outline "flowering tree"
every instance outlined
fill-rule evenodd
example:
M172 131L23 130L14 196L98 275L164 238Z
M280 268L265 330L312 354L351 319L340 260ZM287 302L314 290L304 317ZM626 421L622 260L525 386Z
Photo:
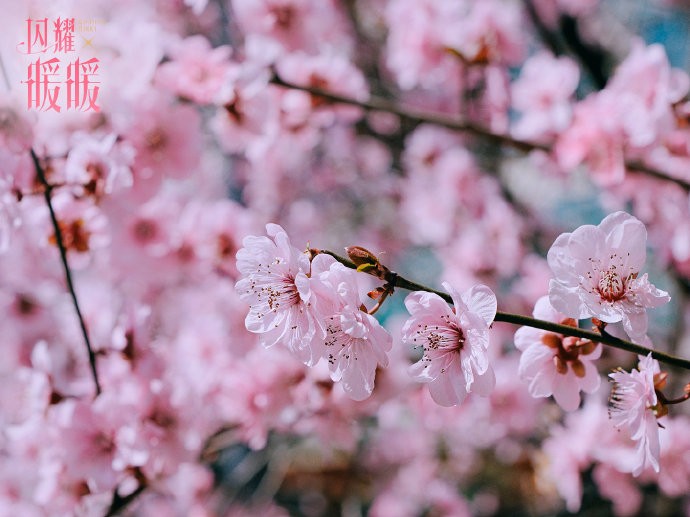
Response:
M690 124L690 77L670 64L667 50L625 30L612 15L612 2L561 0L157 0L153 2L5 2L0 43L4 82L0 100L0 288L4 359L0 364L0 514L29 516L112 515L551 515L561 512L676 515L690 512L690 417L685 402L690 396ZM688 24L686 6L656 4Z

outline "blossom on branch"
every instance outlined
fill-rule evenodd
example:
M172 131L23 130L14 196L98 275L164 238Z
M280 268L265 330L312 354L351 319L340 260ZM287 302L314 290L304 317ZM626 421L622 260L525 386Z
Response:
M660 446L658 417L663 415L662 407L657 398L655 386L660 370L658 362L649 353L646 357L640 357L638 369L633 369L630 373L620 370L614 372L608 375L613 382L609 403L609 415L615 427L626 431L637 444L637 461L632 471L633 475L638 476L646 466L650 466L659 473L659 466Z
M476 392L483 396L488 396L495 386L495 378L487 353L489 342L489 328L496 314L497 300L491 289L483 285L477 285L461 294L445 281L443 286L450 293L454 305L452 309L438 294L418 291L407 296L405 304L412 317L402 327L402 342L423 348L423 357L410 368L410 373L418 381L428 383L432 398L440 405L451 406L462 403L468 393Z
M646 334L648 325L646 309L660 306L671 300L667 292L658 289L648 281L647 274L637 277L646 259L646 229L638 219L623 212L617 212L606 217L598 226L586 225L580 227L571 233L563 233L555 241L548 253L547 259L555 278L551 280L549 288L549 300L554 308L568 317L582 319L594 317L606 323L621 323L631 340L641 343L648 343Z
M327 255L317 255L310 264L309 255L300 252L292 246L284 230L276 224L266 224L267 236L247 236L243 241L243 247L237 253L237 268L241 276L235 287L241 298L250 304L250 309L245 321L246 328L251 332L260 334L262 343L266 348L282 341L293 354L310 367L320 359L320 354L312 351L312 343L324 339L324 322L333 312L327 296L318 297L316 292L326 287L317 274L323 272L336 260Z
M355 400L363 400L372 393L377 365L385 368L388 364L387 352L392 348L392 338L373 316L362 310L357 287L356 272L336 262L331 265L328 273L324 275L325 281L333 288L333 293L337 294L339 307L336 313L326 319L326 338L324 344L324 356L327 360L332 381L342 381L345 392Z
M530 327L521 327L515 334L515 345L522 352L519 365L519 375L522 380L528 382L530 394L535 397L546 397L553 395L557 403L567 411L573 411L580 406L580 391L593 394L600 386L600 377L593 362L601 356L602 345L586 340L554 333ZM537 301L533 313L535 318L571 326L577 327L577 322L553 309L546 295Z

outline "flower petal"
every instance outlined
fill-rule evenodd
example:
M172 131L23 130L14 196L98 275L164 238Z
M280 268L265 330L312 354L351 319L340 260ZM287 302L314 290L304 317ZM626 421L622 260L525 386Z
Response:
M462 299L470 311L480 316L485 322L487 326L491 325L495 317L497 310L497 300L495 295L491 289L485 285L480 284L474 286L466 292L462 294Z

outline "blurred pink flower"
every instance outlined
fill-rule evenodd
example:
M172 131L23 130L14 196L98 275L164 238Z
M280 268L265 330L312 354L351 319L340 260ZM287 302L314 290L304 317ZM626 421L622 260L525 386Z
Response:
M582 340L529 327L521 327L515 334L515 345L522 353L519 366L519 375L522 380L528 382L530 394L535 397L546 397L553 395L557 403L565 410L572 411L580 406L580 391L594 393L600 385L600 377L593 362L601 356L602 346L587 340ZM553 309L546 295L536 302L533 314L535 318L573 326L577 326L576 322Z
M89 199L84 200L76 199L64 190L53 197L53 205L57 217L63 244L70 257L70 267L77 269L82 269L90 263L91 257L96 251L106 249L111 242L108 220L100 208ZM48 244L57 248L57 237L46 210L42 223Z
M486 0L482 2L446 2L450 7L454 4L465 4L460 7L455 7L456 18L452 20L447 18L441 21L440 27L435 30L440 32L446 46L458 52L463 58L471 63L490 63L513 64L520 62L525 50L525 40L521 22L521 13L517 5L494 0Z
M370 97L364 75L346 58L337 54L312 56L297 51L282 58L276 64L278 75L283 79L292 83L312 87L349 98L365 101ZM309 124L319 127L326 127L338 120L352 122L362 117L361 108L331 102L321 97L301 91L288 89L282 93L281 105L286 112L294 111L291 115L303 124ZM293 122L293 126L299 125Z
M107 194L132 186L133 180L131 166L134 156L134 150L126 144L117 142L117 136L114 132L100 137L87 133L75 133L72 140L72 145L65 163L64 174L67 182L80 185L86 194L92 195L98 200Z
M0 91L0 148L6 149L15 154L22 154L29 150L33 144L34 136L32 124L25 109L18 108L18 102L6 93Z
M114 125L119 133L124 136L124 141L133 147L135 154L132 166L133 178L133 190L127 194L141 200L148 200L157 192L165 178L183 179L189 177L198 169L202 151L201 118L197 110L190 105L176 103L166 95L154 94L147 94L138 99L137 112L127 117L121 115Z
M542 451L545 456L543 477L553 484L560 495L565 501L567 510L572 513L578 512L581 505L583 489L581 476L581 472L587 469L592 463L594 450L598 444L609 445L611 435L616 434L607 419L605 407L595 397L589 397L581 410L566 415L562 426L557 424L550 427L550 436L542 443Z
M402 339L404 343L423 347L423 357L410 368L410 373L418 381L428 383L432 398L440 405L451 406L462 403L468 393L473 391L487 397L495 386L495 377L487 353L489 342L489 328L496 314L497 304L495 294L485 285L476 285L461 295L449 283L444 283L444 288L450 293L454 304L453 309L437 294L426 292L414 292L406 297L405 304L411 316L402 328Z
M690 86L690 80L683 70L672 68L663 46L659 44L645 45L640 41L635 41L632 50L617 69L606 88L615 94L615 101L620 107L620 121L627 137L630 146L639 148L659 142L676 125L672 105L683 100Z
M640 474L646 466L650 465L658 473L660 452L659 429L656 412L658 402L655 390L655 375L661 372L658 363L649 353L646 357L640 357L638 369L633 369L630 373L620 370L614 372L608 375L614 381L609 401L609 414L616 429L624 429L637 444L637 460L632 472L635 476Z
M342 380L344 391L355 400L363 400L370 395L374 387L374 381L377 364L385 368L388 364L387 352L392 348L392 337L378 322L375 318L360 308L361 302L358 295L357 272L338 263L333 263L326 275L326 281L338 295L340 307L336 313L327 318L326 323L325 357L328 361L332 380L337 381Z
M559 164L566 169L571 169L582 163L586 163L595 181L605 186L622 182L625 175L625 159L653 149L658 160L659 151L654 148L667 146L666 140L677 123L673 107L684 98L690 84L687 74L680 70L672 69L663 47L657 44L646 46L636 41L633 49L616 71L604 90L592 94L575 106L572 125L564 131L560 137L555 150Z
M644 342L648 340L646 333L648 324L646 309L660 306L670 300L669 295L653 286L648 280L647 274L637 277L646 259L646 229L638 219L624 212L617 212L606 217L598 226L586 225L580 227L571 233L563 233L555 241L547 255L548 262L555 276L549 287L549 298L553 307L567 316L580 319L595 317L606 323L622 322L625 331L633 341Z
M310 264L308 254L298 252L290 243L288 236L280 226L273 224L266 224L267 236L247 236L243 241L243 247L237 253L237 267L242 277L236 284L236 290L243 300L250 303L250 309L245 321L246 328L251 332L261 334L261 340L266 348L282 341L301 361L310 366L319 361L321 355L312 351L312 341L323 339L325 331L323 325L327 317L333 313L328 295L317 296L317 290L326 288L319 278L319 273L326 271L335 258L319 253Z
M613 510L613 514L617 517L627 517L637 515L643 502L643 496L639 485L630 473L622 472L607 463L600 463L592 470L592 476L597 486L599 493L612 502Z
M342 53L349 53L352 46L348 29L339 3L332 0L232 0L231 5L238 25L245 35L247 48L262 49L264 54L263 59L268 55L286 54L291 51L306 51L314 54L336 50Z
M208 40L203 35L194 35L174 43L169 52L171 60L160 65L156 72L156 84L163 88L173 92L183 98L201 104L210 104L214 99L228 79L227 75L231 67L230 57L232 53L231 47L225 45L212 48Z
M386 66L393 74L399 86L406 91L419 86L427 88L437 87L442 84L446 86L455 86L460 68L459 60L447 50L447 45L444 39L445 31L438 30L442 24L457 28L458 21L462 16L462 5L458 2L437 2L429 0L418 1L414 0L394 0L387 3L383 14L388 30L386 46Z
M690 454L686 451L690 450L690 435L687 431L690 427L690 418L686 415L679 415L665 420L664 425L665 431L660 431L660 443L661 447L660 466L657 482L662 492L671 497L681 497L690 492Z
M619 183L625 178L625 158L624 154L625 136L621 121L621 107L617 100L617 94L608 90L603 90L597 94L589 96L574 107L571 125L559 137L554 150L558 164L568 171L585 162L594 181L603 186L608 186Z
M513 132L519 138L536 140L552 136L568 127L572 114L572 97L579 82L579 67L570 59L563 56L558 58L546 53L540 53L527 60L523 66L520 77L512 84L512 96L513 106L523 114L515 125Z

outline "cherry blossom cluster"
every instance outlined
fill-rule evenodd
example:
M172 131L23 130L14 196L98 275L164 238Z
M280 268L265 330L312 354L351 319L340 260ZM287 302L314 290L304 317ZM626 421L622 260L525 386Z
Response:
M690 79L661 43L648 43L620 24L604 0L180 0L80 2L4 2L0 46L0 307L4 351L0 374L0 515L43 516L164 515L510 515L589 511L626 517L660 507L677 516L690 509L690 451L687 374L690 338ZM75 45L99 59L99 112L46 113L26 110L26 65L16 51L31 18L96 20L95 32L76 34ZM684 2L658 2L658 10L687 21ZM351 242L345 257L330 253Z
M237 254L237 266L241 276L235 287L240 297L251 305L244 324L249 332L257 333L266 348L280 343L308 367L326 359L332 381L342 381L344 391L355 400L363 400L372 394L376 367L386 368L392 340L360 300L356 272L341 263L331 254L309 249L301 253L292 246L283 228L270 223L266 228L268 237L247 236ZM617 212L606 217L598 226L586 225L558 237L547 254L554 277L550 282L549 295L538 299L534 312L535 318L577 329L579 320L591 318L598 323L598 333L609 333L617 322L634 339L648 344L646 311L669 301L668 294L655 288L640 271L646 259L646 230L641 222L627 213ZM401 327L401 343L422 350L422 357L408 369L413 379L427 384L433 400L443 406L461 405L470 391L488 397L497 383L489 354L489 330L497 314L497 298L490 288L479 283L461 294L444 281L452 306L434 291L415 291L404 299L410 316ZM535 397L552 396L566 411L578 410L581 402L580 392L596 393L601 379L595 363L602 353L601 342L541 330L537 327L521 327L515 335L515 345L521 352L518 376L529 384L529 392ZM656 419L668 412L657 396L666 379L650 352L630 374L621 370L609 375L615 384L609 401L613 427L624 429L637 445L636 461L631 472L637 477L647 464L659 472L659 433ZM354 260L349 266L395 283L398 278L362 247L350 247L346 251ZM388 293L396 286L388 284L371 293Z
M355 400L367 398L373 390L376 368L388 366L387 354L392 346L392 337L367 310L360 299L356 272L346 267L330 255L319 253L311 259L309 250L302 253L292 246L285 231L279 225L269 224L266 228L268 237L249 236L244 239L243 246L237 253L237 267L242 277L235 286L239 296L251 305L244 324L248 331L259 334L262 344L267 347L280 343L306 365L313 366L322 359L327 360L332 381L342 381L344 390ZM413 293L404 301L411 317L402 328L402 341L424 349L422 358L409 369L414 378L428 384L433 399L442 405L451 406L460 403L471 390L487 396L495 386L495 378L486 353L489 343L488 330L495 316L497 304L495 295L487 286L479 285L462 294L445 284L453 299L453 309L435 293Z
M342 381L345 392L355 400L362 400L372 393L377 366L385 367L388 363L387 352L391 349L392 340L390 335L372 316L362 309L356 273L339 263L332 256L320 254L310 261L306 252L301 254L291 245L287 235L279 225L269 224L266 229L269 237L246 237L243 242L244 246L237 252L237 268L242 276L235 286L240 298L251 304L245 323L247 330L260 334L262 344L267 347L280 343L306 365L312 366L322 359L327 360L332 381Z

